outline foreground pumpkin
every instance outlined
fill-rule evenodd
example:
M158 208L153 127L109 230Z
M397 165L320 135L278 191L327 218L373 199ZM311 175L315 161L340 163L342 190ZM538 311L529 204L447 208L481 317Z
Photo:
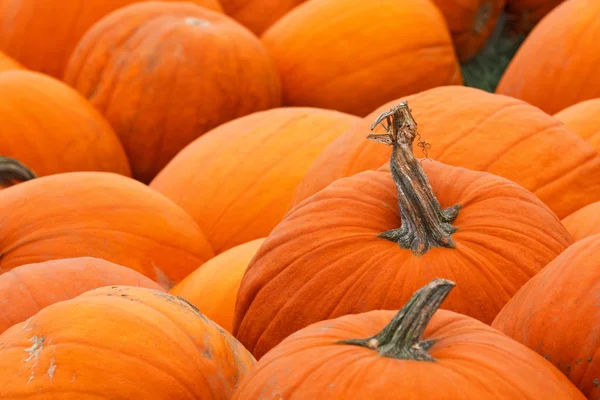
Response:
M17 69L23 69L23 67L17 62L3 53L1 51L0 54L0 71L12 70Z
M261 42L245 28L224 15L190 3L142 2L119 10L104 18L86 33L75 50L66 71L65 80L82 93L105 115L119 136L131 161L134 177L148 183L182 148L209 130L225 122L250 113L278 106L281 98L279 77Z
M191 303L210 319L228 331L232 330L233 317L237 295L241 281L249 263L265 239L261 238L232 248L220 254L208 261L178 284L171 289L170 293L183 298Z
M383 103L399 97L437 86L462 83L461 73L444 19L439 10L428 0L322 0L306 2L288 13L264 33L262 39L276 63L282 77L284 101L286 105L328 108L363 116Z
M234 334L256 357L260 357L290 334L312 323L342 315L373 310L398 308L407 301L412 293L435 277L452 277L460 288L450 296L446 304L447 308L489 323L517 290L543 267L574 242L555 215L533 194L504 178L429 161L422 164L412 155L412 143L417 135L416 125L405 102L390 111L380 116L376 122L387 121L387 133L372 135L372 139L394 146L390 171L368 171L335 182L291 210L269 236L250 264L240 286L234 320Z
M97 288L112 285L120 285L137 286L164 291L159 285L148 278L133 270L98 258L86 257L56 260L20 266L0 275L0 334L16 323L24 321L42 309L57 302L71 299L87 291Z
M595 148L600 153L600 98L597 98L576 104L561 111L553 116L560 120L569 128L578 134Z
M593 235L574 244L548 265L517 292L494 320L492 326L539 353L556 366L590 399L597 399L600 395L599 379L600 369L600 361L597 357L600 346L600 338L597 333L600 314L598 306L598 296L600 292L600 257L600 235Z
M360 120L353 116L333 111L307 108L279 108L251 115L222 125L191 144L178 154L152 182L151 187L159 191L178 204L191 215L206 234L215 252L220 253L237 245L266 236L281 221L289 207L293 194L305 173L323 149L343 132Z
M226 13L247 27L257 35L261 34L275 22L295 7L303 3L308 0L219 0Z
M565 0L506 0L506 10L512 22L513 27L516 31L527 33L546 15L553 9Z
M600 233L600 202L596 202L586 206L572 214L562 220L562 223L575 240L580 240L593 235Z
M584 399L583 395L549 363L533 351L484 324L466 316L443 310L437 310L454 285L451 281L436 279L415 293L396 316L394 311L374 311L316 323L292 335L261 359L236 392L234 398L239 400L296 399L350 400L367 399L471 399L492 400Z
M234 338L181 299L150 289L120 286L92 290L73 299L56 303L45 308L33 317L5 331L0 337L0 398L11 399L30 397L37 399L89 400L101 398L119 400L141 399L154 400L164 399L195 400L229 399L238 383L252 367L254 359Z
M87 256L101 258L138 271L168 288L186 276L211 257L212 252L203 234L193 220L179 207L166 198L133 179L114 174L104 173L82 172L55 175L31 180L0 191L0 209L12 211L3 214L0 220L0 274L21 265L57 259Z
M490 172L516 182L535 194L561 218L566 216L588 204L600 200L600 156L591 146L555 119L542 112L537 108L515 99L488 93L475 89L455 86L437 88L405 98L415 111L422 137L413 146L418 155L428 156L437 161L470 169ZM389 159L389 149L363 139L369 134L370 123L381 113L399 102L390 102L376 110L329 145L314 163L297 190L293 204L297 204L337 179L370 169L377 169Z

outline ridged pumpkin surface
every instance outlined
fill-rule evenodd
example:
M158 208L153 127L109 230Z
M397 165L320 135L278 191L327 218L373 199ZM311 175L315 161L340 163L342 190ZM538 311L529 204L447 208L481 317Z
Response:
M600 2L596 0L570 0L557 7L538 24L524 42L509 65L498 86L496 92L518 98L540 108L551 115L567 107L589 99L600 97L600 75L596 72L600 65L600 54L597 50L598 43L597 39L600 35ZM549 43L553 49L549 52Z
M586 206L570 215L562 220L563 224L575 240L580 240L596 234L600 234L600 202L596 202Z
M119 136L131 161L134 178L148 183L185 146L209 130L223 123L250 113L279 106L281 95L278 75L265 49L259 40L245 28L227 16L190 3L142 2L122 9L104 18L85 34L72 56L64 80L84 94L107 118Z
M82 172L55 175L36 179L0 191L0 209L11 211L3 214L0 220L0 274L21 265L57 259L87 256L101 258L133 269L169 288L213 256L208 243L195 222L178 206L141 183L115 174Z
M465 87L442 87L423 92L406 98L419 125L422 140L430 144L427 155L433 160L470 169L490 172L518 183L534 193L562 218L590 203L600 200L600 157L592 147L552 117L521 101ZM293 203L296 204L325 187L336 179L369 169L377 169L389 160L390 149L365 139L370 132L369 128L375 116L399 102L397 100L381 107L341 136L324 150L300 184ZM425 157L421 148L415 146L415 154L419 157Z
M308 0L219 0L226 13L241 23L252 31L257 35L261 34L274 23L295 7L303 3Z
M600 98L597 98L579 103L569 107L555 114L554 117L560 120L570 129L577 133L589 143L600 153Z
M448 30L441 12L428 0L320 0L306 2L283 17L263 34L262 39L276 63L282 77L284 104L296 106L308 106L334 109L361 116L367 114L383 103L404 95L412 94L432 87L462 83L462 77Z
M99 399L126 400L134 399L157 400L169 399L188 400L225 400L231 398L233 391L255 362L252 356L231 336L184 301L159 291L125 286L116 286L93 290L75 298L48 306L30 319L14 326L0 335L0 398L7 399L33 398L43 400L95 400Z
M38 176L77 171L96 171L113 172L129 176L131 172L124 150L115 133L102 115L77 92L61 82L43 74L21 70L13 70L0 73L0 154L16 159L34 171Z
M266 236L281 220L288 209L297 186L314 161L325 147L360 119L350 115L333 111L308 108L279 108L247 116L223 125L192 143L176 156L151 184L152 188L156 189L178 204L191 215L203 230L217 254L235 246Z
M243 276L249 263L265 239L258 239L230 249L212 258L170 290L171 295L180 296L198 308L200 312L231 333L232 328L234 311L238 290Z
M98 258L86 257L55 260L20 266L0 275L0 334L13 325L24 321L46 307L57 302L71 299L87 291L97 288L112 285L118 285L137 286L164 291L158 284L148 278L133 270Z
M600 235L595 235L575 243L548 265L517 292L495 319L492 326L542 355L559 369L590 399L597 399L600 395L600 360L597 355L600 350L600 338L598 334L598 321L600 317L598 298L600 291L600 257Z
M106 15L122 7L141 1L142 0L0 0L0 50L15 58L27 68L45 73L58 78L62 78L67 62L78 41L92 25ZM217 0L189 0L195 3L213 10L222 10Z
M545 16L553 9L566 0L506 0L506 10L513 22L513 25L516 30L522 32L528 32Z
M0 71L12 70L17 69L17 70L24 69L20 64L13 59L4 54L5 53L0 52Z

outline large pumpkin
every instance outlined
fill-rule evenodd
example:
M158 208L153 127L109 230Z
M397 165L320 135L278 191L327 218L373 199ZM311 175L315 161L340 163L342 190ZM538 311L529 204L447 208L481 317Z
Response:
M21 265L57 259L87 256L101 258L134 269L169 288L212 257L212 252L203 234L193 220L179 207L160 194L133 179L107 173L82 172L55 175L31 180L0 191L0 209L6 210L0 219L0 274Z
M600 233L600 201L588 205L570 215L562 220L563 224L575 240L580 240L593 235Z
M279 106L281 94L277 73L264 47L252 33L227 16L190 3L144 2L126 7L104 18L86 33L73 53L64 80L77 89L106 116L119 136L131 161L134 177L148 183L182 148L207 131L225 122L253 112Z
M23 69L23 67L17 62L13 59L4 54L4 53L0 52L0 71L12 70L17 69Z
M402 103L383 118L388 119L388 132L370 137L393 146L391 170L369 171L338 180L292 209L268 237L250 264L240 286L234 321L234 334L256 357L260 357L288 335L314 322L343 315L373 310L398 308L407 301L412 293L435 277L452 278L459 286L446 303L447 308L489 323L517 290L543 267L574 241L556 217L536 196L514 183L491 174L425 161L421 164L412 154L412 142L418 134L407 104Z
M20 266L0 275L0 334L13 325L24 321L42 309L57 302L70 299L92 289L112 285L118 285L137 286L164 291L158 284L148 278L133 270L101 259L89 257L55 260Z
M518 98L540 108L549 114L553 114L567 107L586 100L600 97L600 74L594 73L600 66L600 52L596 51L597 47L597 39L600 35L600 2L596 0L570 0L559 5L536 26L524 42L509 65L495 92ZM548 51L550 43L552 50Z
M600 98L597 98L579 103L569 107L555 114L554 117L560 120L569 128L578 134L589 143L600 153Z
M509 179L523 186L537 195L561 218L566 216L588 204L600 200L600 157L592 147L558 121L530 105L510 97L495 95L475 89L455 86L432 89L406 98L409 102L419 123L421 138L414 148L417 155L430 158L444 163L492 173ZM325 187L336 179L370 169L377 169L389 159L390 149L364 139L369 133L369 126L377 115L395 105L397 101L384 105L329 145L315 162L298 188L293 204L296 204Z
M513 27L516 31L526 33L532 30L533 27L546 15L554 8L566 0L506 0L506 9Z
M84 33L97 21L106 15L124 6L141 1L140 0L0 0L0 50L18 59L20 63L31 69L45 73L58 78L62 78L69 56ZM195 3L214 10L222 10L217 0L190 0Z
M249 263L265 240L261 238L232 248L220 254L208 261L170 290L170 294L184 298L200 310L203 314L228 331L232 330L233 317L238 290L243 276Z
M600 290L600 235L595 235L575 243L548 265L517 292L494 320L493 326L514 339L526 345L540 354L562 371L589 399L596 399L600 397L599 377L600 371L598 323L600 312L598 305Z
M226 13L244 25L256 34L260 35L275 22L295 7L308 0L219 0Z
M59 81L39 73L15 70L0 73L0 154L16 159L29 168L38 176L75 171L99 171L114 172L125 175L130 175L129 163L119 139L106 120L76 91Z
M153 400L173 399L182 400L225 400L230 398L235 388L252 367L254 359L234 338L181 299L156 290L123 286L115 286L89 291L73 299L56 303L45 308L31 318L8 329L0 337L0 399L34 398L41 400L95 400L99 399L124 400L136 399Z
M430 0L321 0L305 2L284 16L263 34L262 39L276 63L282 77L284 103L288 105L322 107L364 116L383 103L399 97L440 85L461 84L462 78L448 29L441 13Z
M288 209L294 193L305 173L323 149L343 132L359 121L357 117L333 111L305 108L279 108L251 115L222 125L191 144L176 156L151 184L152 188L156 189L177 203L193 217L206 234L215 252L219 253L239 244L266 236L280 221Z

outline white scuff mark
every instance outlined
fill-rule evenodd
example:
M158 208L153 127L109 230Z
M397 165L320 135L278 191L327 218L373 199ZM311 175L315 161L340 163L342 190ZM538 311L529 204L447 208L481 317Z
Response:
M32 343L32 346L24 350L30 355L24 360L27 363L34 359L34 363L31 367L31 374L27 383L28 385L34 378L34 370L37 365L38 361L39 355L43 347L44 341L44 336L39 336L35 335L28 340Z
M157 265L152 262L152 266L156 275L156 282L164 288L168 290L170 290L174 285L175 287L176 282L169 279L169 278Z
M76 376L74 373L72 376L71 382L74 382L76 378Z
M54 376L56 368L55 359L53 356L50 361L50 365L47 371L47 375L49 376L50 380L52 380Z

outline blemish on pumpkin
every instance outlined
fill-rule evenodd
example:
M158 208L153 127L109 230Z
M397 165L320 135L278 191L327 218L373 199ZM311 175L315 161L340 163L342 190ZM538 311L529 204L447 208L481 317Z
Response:
M76 376L77 375L73 374L71 380L71 382L74 382L76 378Z
M34 379L34 370L38 362L39 355L43 347L44 341L44 336L39 336L35 335L28 340L32 343L32 346L24 350L30 355L24 360L27 363L33 359L35 361L31 367L31 374L28 380L27 385Z
M207 27L211 25L212 24L208 21L193 17L186 17L184 21L186 25L202 27Z
M47 371L47 375L49 376L50 380L52 380L54 376L56 368L55 359L53 356L50 361L50 365Z
M586 360L589 362L593 361L592 360L592 357L590 357Z
M595 378L593 381L593 383L594 387L598 387L600 384L600 382L598 378Z
M152 266L154 270L156 277L156 282L164 288L168 290L170 290L174 285L175 287L176 282L171 280L170 279L156 264L152 263Z

